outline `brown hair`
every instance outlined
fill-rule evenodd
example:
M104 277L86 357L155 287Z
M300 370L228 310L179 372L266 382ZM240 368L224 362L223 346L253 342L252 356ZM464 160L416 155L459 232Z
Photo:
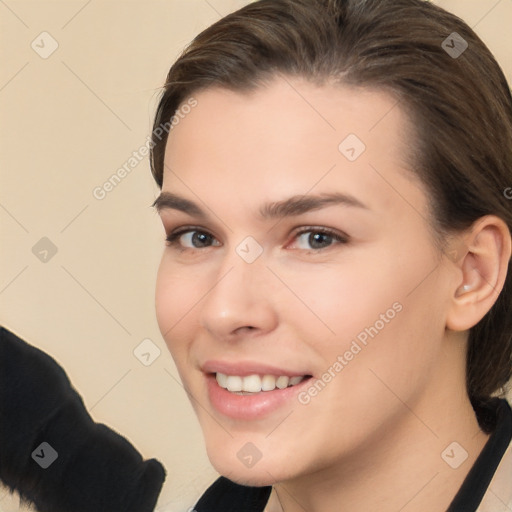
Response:
M505 191L512 186L512 99L506 78L489 50L467 24L457 17L425 0L259 0L223 18L199 34L183 52L169 71L154 121L151 157L152 173L158 185L162 187L165 147L168 133L157 129L172 119L181 103L193 93L211 86L219 86L240 92L254 89L277 74L302 77L317 83L334 80L341 84L379 88L393 94L408 113L417 130L414 170L429 192L433 227L442 236L465 229L482 216L493 213L504 220L512 232L512 204ZM508 275L501 294L488 314L470 330L467 357L467 390L474 406L485 403L508 382L512 374L512 271L509 261ZM467 49L460 55L449 52L450 48L461 51L460 36L468 43Z

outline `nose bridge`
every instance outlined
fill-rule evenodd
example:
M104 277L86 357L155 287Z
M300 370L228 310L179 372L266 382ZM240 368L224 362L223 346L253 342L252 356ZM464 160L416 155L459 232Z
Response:
M257 293L253 285L261 284L269 277L264 275L269 273L265 265L264 259L260 253L257 257L245 241L229 250L218 269L217 278L209 296L225 300L245 298L251 300L253 293Z
M258 249L254 240L245 240L229 250L218 267L215 281L205 297L201 307L201 324L211 332L217 331L218 335L226 335L240 327L246 326L268 328L271 316L271 305L269 301L269 293L265 292L267 282L272 276L267 268L262 248Z

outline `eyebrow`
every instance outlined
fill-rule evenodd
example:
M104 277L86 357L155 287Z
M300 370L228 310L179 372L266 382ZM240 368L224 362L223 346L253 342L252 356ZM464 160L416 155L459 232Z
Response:
M333 205L340 205L359 208L369 210L369 208L355 197L344 193L337 192L314 195L296 195L280 201L274 202L269 202L262 205L259 210L260 219L266 220L275 219L299 215ZM177 210L185 213L189 215L203 219L208 219L209 215L197 204L190 200L170 192L162 192L156 199L152 205L159 213L164 210L171 209Z

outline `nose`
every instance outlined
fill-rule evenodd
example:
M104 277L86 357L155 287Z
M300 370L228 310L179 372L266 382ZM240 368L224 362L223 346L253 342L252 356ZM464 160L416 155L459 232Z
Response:
M272 301L273 275L267 268L263 256L251 263L247 263L233 250L231 254L224 259L223 264L216 275L215 281L200 305L200 325L213 336L219 339L230 340L235 339L240 336L246 336L251 332L251 336L271 331L277 326L277 312Z

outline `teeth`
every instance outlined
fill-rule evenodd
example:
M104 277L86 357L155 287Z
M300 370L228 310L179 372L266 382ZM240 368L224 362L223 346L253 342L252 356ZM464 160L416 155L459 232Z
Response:
M216 379L219 385L227 390L238 394L257 393L263 391L271 391L277 388L280 389L299 384L306 376L293 376L295 377L282 376L276 377L272 375L265 375L262 377L256 374L242 377L240 376L233 376L220 373L216 373Z
M227 377L226 387L228 390L233 392L242 391L243 384L243 380L242 377L234 376L231 376Z
M264 391L271 391L275 389L276 385L276 379L274 376L270 375L265 375L262 380L261 390Z
M220 387L227 388L227 377L226 375L221 373L217 373L216 376L217 381Z
M287 387L289 382L289 377L285 376L280 376L276 381L276 385L279 389L283 389Z
M242 381L242 390L248 392L261 392L261 378L257 375L251 375L243 378ZM228 377L228 380L233 377Z

